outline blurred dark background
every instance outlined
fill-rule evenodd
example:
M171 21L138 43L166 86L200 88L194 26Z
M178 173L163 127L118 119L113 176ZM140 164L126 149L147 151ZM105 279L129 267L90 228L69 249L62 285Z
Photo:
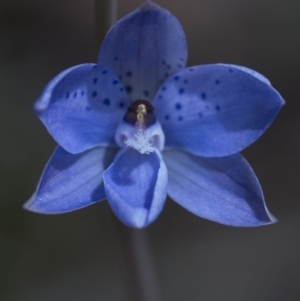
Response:
M169 301L227 300L232 301L300 301L300 234L300 194L299 190L300 146L299 98L298 93L300 68L300 0L156 0L159 4L171 11L181 22L187 35L189 50L189 65L218 62L233 63L250 67L267 76L287 102L272 126L261 138L243 153L254 169L262 185L268 207L279 220L276 225L249 229L227 227L195 217L168 199L162 215L146 231L150 241L164 300ZM43 169L56 144L33 113L32 106L47 82L62 70L76 64L96 61L97 51L94 0L54 0L50 1L28 0L0 0L0 218L0 301L101 300L126 301L126 290L124 282L124 265L121 249L111 224L110 211L106 201L73 213L57 216L44 216L24 211L20 208L34 190ZM123 16L141 4L140 0L120 0L118 4L118 17Z

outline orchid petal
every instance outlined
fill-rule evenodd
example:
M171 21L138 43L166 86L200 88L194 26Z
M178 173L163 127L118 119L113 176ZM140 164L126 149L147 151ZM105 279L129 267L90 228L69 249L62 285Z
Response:
M255 77L266 84L270 86L271 86L271 84L269 80L263 75L258 72L247 67L242 66L238 65L230 64L217 64L223 66L227 66L229 68L235 68L247 73Z
M225 225L247 227L264 225L276 222L276 220L269 212L265 204L263 194L258 181L253 171L247 162L240 154L219 158L205 158L178 151L168 151L164 153L164 159L169 171L168 193L173 200L188 210L196 215Z
M164 9L153 3L146 3L125 17L115 24L108 33L101 47L98 62L111 68L121 79L128 93L132 100L152 100L160 85L169 77L185 67L187 58L187 45L185 36L181 24L171 13Z
M165 202L167 193L167 171L166 166L157 152L144 155L131 148L127 147L120 151L113 163L103 174L105 190L106 196L113 211L120 220L125 224L132 227L141 228L146 226L152 222L157 218L161 211Z
M97 146L115 145L114 136L118 123L125 113L125 109L128 105L129 101L122 85L113 72L106 67L89 64L84 64L66 70L53 79L45 89L42 95L35 104L35 109L37 114L55 140L65 149L71 153L78 153Z
M94 148L83 153L74 155L69 153L62 148L58 146L46 166L35 193L31 198L24 206L25 209L35 212L47 214L54 214L72 211L95 203L102 200L106 197L104 190L102 174L108 165L112 162L116 152L116 148Z
M227 156L239 152L260 137L273 121L284 102L278 92L273 88L257 73L250 74L249 69L242 70L238 68L225 65L204 65L186 69L169 79L160 89L153 102L156 109L155 113L162 125L166 138L166 148L178 148L200 156L211 157Z

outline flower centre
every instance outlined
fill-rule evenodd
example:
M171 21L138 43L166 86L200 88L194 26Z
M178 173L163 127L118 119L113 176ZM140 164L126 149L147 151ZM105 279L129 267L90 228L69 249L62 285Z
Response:
M131 104L126 113L124 117L124 121L131 124L136 126L141 127L144 129L156 122L156 118L153 112L154 111L154 107L148 101L142 100L136 100Z
M155 149L162 150L164 146L164 142L165 138L160 124L157 120L153 112L154 108L151 103L145 100L136 100L129 106L127 111L122 121L119 125L116 132L115 137L116 142L119 146L124 147L128 146L133 148L143 154L148 154L155 151Z

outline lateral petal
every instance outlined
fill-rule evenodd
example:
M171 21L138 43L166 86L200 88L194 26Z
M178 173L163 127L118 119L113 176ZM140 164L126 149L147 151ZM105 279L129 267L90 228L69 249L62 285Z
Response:
M118 124L122 118L129 103L129 100L119 79L115 76L113 72L106 67L89 64L85 64L70 68L64 71L52 80L46 87L41 96L35 104L34 108L37 114L57 143L69 152L74 154L79 153L96 146L115 146L114 138L114 134Z
M270 125L285 102L278 93L263 76L247 68L242 71L241 67L216 64L217 65L205 65L188 68L178 73L167 81L159 91L153 102L155 113L163 128L166 138L166 147L173 148L178 148L200 156L211 157L225 156L237 153L258 139Z
M46 166L37 188L30 200L24 204L24 208L37 213L52 214L63 213L79 209L105 199L105 195L102 176L104 170L113 160L117 149L111 148L94 148L83 153L74 155L69 153L59 146L58 146Z
M245 159L239 154L218 158L206 158L200 157L179 151L166 151L163 156L169 171L168 193L173 200L189 211L200 217L223 224L232 226L249 227L264 225L276 222L276 219L271 215L266 206L261 188L257 179L253 171Z

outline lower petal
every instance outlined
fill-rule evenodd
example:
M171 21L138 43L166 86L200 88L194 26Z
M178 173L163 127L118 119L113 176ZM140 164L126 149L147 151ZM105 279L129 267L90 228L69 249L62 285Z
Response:
M167 193L167 169L160 155L156 152L148 154L142 154L131 148L127 147L120 151L114 162L103 174L105 190L106 196L113 211L120 220L125 224L132 227L141 228L147 226L157 218L161 211L165 202Z
M164 159L167 165L169 173L168 193L173 200L188 210L196 215L225 225L247 227L264 225L276 222L276 220L269 212L265 204L263 194L258 181L253 171L247 162L240 154L219 158L205 158L192 155L178 151L169 151L164 153Z
M102 176L104 170L113 160L117 150L113 148L96 148L77 155L70 154L61 147L57 147L49 161L44 171L39 183L36 191L28 202L24 206L25 209L38 213L53 214L68 212L90 205L105 199L105 195Z

